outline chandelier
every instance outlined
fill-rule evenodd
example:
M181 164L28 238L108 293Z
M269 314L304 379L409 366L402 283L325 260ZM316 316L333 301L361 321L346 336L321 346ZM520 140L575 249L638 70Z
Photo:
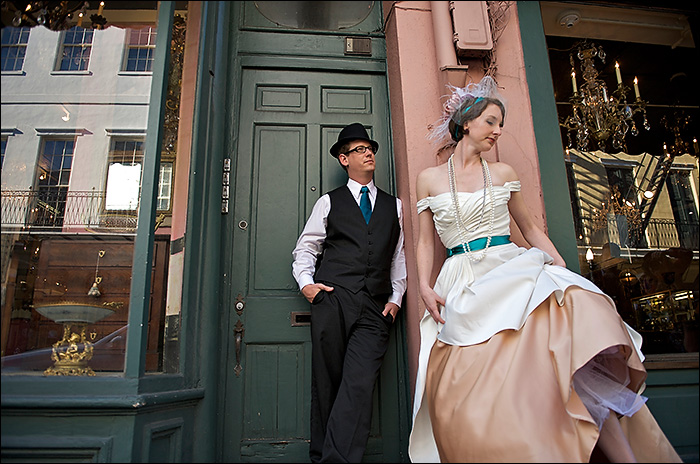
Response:
M43 26L54 31L68 30L72 27L90 27L94 29L104 29L108 20L102 14L106 2L100 1L98 5L97 13L90 16L89 26L87 21L83 21L90 7L90 2L84 1L2 1L2 27L10 26L17 27L28 27Z
M599 78L593 59L598 58L604 63L606 56L602 47L586 41L581 41L575 45L569 57L572 69L571 78L573 93L571 98L572 112L560 125L568 130L568 147L573 148L572 133L576 138L576 149L586 151L590 142L596 143L599 149L604 150L609 140L613 148L620 150L626 150L625 137L629 131L635 137L638 133L637 126L633 118L636 114L641 113L644 130L650 130L646 115L646 102L640 96L637 77L634 81L635 101L628 103L627 94L631 89L622 82L619 64L615 64L617 87L612 93L608 92L605 82ZM578 89L574 61L574 54L580 61L580 67L584 82Z

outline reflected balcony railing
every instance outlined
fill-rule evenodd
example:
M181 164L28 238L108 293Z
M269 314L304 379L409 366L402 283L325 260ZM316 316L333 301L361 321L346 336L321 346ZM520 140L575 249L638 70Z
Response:
M610 242L618 243L621 247L652 249L685 248L695 251L700 249L700 225L696 222L678 222L671 219L651 219L644 231L629 226L623 215L608 219L607 224L601 224L599 220L591 217L582 217L576 225L576 231L579 246L601 246Z
M109 230L127 232L135 232L137 224L137 211L114 211L105 209L105 191L69 191L64 187L55 187L36 190L1 190L1 217L3 231L25 231L29 230L50 231Z

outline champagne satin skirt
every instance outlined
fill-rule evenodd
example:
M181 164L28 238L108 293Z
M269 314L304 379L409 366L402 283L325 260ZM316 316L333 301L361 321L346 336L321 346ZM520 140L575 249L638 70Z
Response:
M603 355L613 374L626 382L626 393L639 400L631 417L622 416L621 423L639 462L682 462L639 395L644 386L646 371L617 312L604 296L572 287L566 293L564 306L560 306L553 296L543 302L529 317L522 329L501 331L485 342L467 347L452 346L436 341L431 351L427 374L426 388L434 434L442 462L589 462L599 434L597 424L602 419L591 414L574 387L575 373L577 380ZM615 395L603 390L600 395L617 402Z

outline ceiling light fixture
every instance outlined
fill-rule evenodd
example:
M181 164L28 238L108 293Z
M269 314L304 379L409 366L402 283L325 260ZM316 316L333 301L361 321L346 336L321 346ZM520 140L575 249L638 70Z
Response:
M635 76L633 84L636 99L628 104L627 94L631 89L623 83L619 64L615 62L615 70L617 81L617 88L610 94L604 81L598 78L599 72L595 69L594 59L598 58L604 64L606 56L602 47L584 40L575 44L570 54L570 60L572 68L571 77L573 92L571 99L572 113L560 125L568 130L569 147L573 147L572 132L576 137L576 147L582 151L586 151L590 141L595 142L601 150L605 151L606 144L610 139L613 149L626 150L625 138L629 130L632 135L638 135L638 130L633 117L637 114L642 114L642 124L645 130L651 129L646 117L646 102L640 98L638 80ZM574 63L574 56L578 58L584 83L578 88Z
M84 1L2 1L2 27L8 26L6 19L14 27L28 27L43 26L51 30L58 31L66 30L75 27L83 27L83 19L90 7L90 2ZM107 23L107 19L102 14L106 2L100 1L97 13L90 16L91 25L92 29L104 29Z

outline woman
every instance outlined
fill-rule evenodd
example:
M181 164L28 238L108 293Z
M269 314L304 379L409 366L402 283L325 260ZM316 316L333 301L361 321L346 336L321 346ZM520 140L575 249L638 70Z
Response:
M416 254L420 294L427 309L421 323L421 345L409 453L413 462L589 462L596 443L611 462L633 462L639 460L682 462L645 405L646 398L640 395L647 374L642 364L641 337L620 318L611 299L589 281L565 268L565 263L551 241L533 221L520 192L520 183L514 168L502 162L486 162L480 155L490 150L500 137L506 110L493 79L487 76L480 83L454 89L441 120L430 135L441 143L451 140L454 151L447 163L425 169L417 178L419 237ZM448 253L433 288L430 284L436 231ZM520 247L509 241L511 215L531 248Z

